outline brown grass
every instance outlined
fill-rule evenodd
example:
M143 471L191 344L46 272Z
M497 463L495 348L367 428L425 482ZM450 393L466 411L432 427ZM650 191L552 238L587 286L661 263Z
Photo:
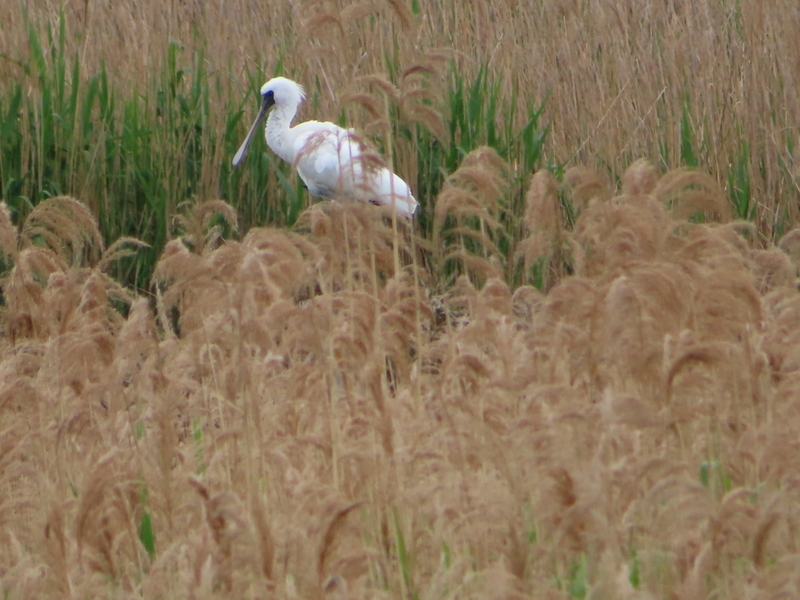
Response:
M514 1L491 3L420 2L421 14L413 16L406 2L369 0L317 0L267 3L241 0L233 3L159 2L136 0L123 5L86 2L65 3L68 54L80 56L83 77L90 77L104 60L115 84L125 89L150 90L166 56L167 40L180 45L177 68L193 69L193 52L202 48L209 73L225 73L232 83L210 90L212 107L235 106L249 92L248 71L267 80L281 61L287 75L305 84L313 98L300 117L336 117L344 107L350 123L382 136L385 148L406 180L415 181L413 141L387 136L386 107L397 104L401 120L423 123L443 135L440 113L448 110L441 75L450 59L468 82L485 62L492 77L503 77L500 98L518 97L517 115L497 115L498 121L524 122L527 100L538 102L550 93L543 117L552 127L545 150L548 160L623 173L635 158L647 157L665 171L681 165L681 119L688 108L689 140L703 169L723 182L736 157L746 151L758 229L768 238L778 237L797 223L798 169L793 151L800 112L794 67L800 60L800 42L794 33L800 9L794 0L763 2L759 0L683 2L566 0L555 2ZM27 36L18 2L0 6L0 47L10 60L0 60L0 83L24 81L26 93L36 93L37 81L22 72L27 60ZM50 2L26 3L32 22L58 24L57 7ZM218 173L209 163L199 197L217 197ZM220 132L226 126L221 109L205 115L209 129ZM399 70L392 86L387 79L387 59ZM217 163L226 160L221 151L206 153ZM69 188L81 195L81 181Z
M105 275L78 202L62 197L43 203L19 234L5 226L0 238L15 262L6 282L0 374L0 580L8 598L63 597L508 597L675 598L792 595L796 592L798 447L795 399L800 381L800 300L792 258L779 249L758 250L735 223L692 224L674 210L681 170L658 178L646 163L636 162L625 176L623 195L593 194L571 230L554 211L541 226L532 220L527 244L549 255L566 246L571 274L556 274L546 295L524 285L513 293L503 279L491 276L492 266L468 272L443 297L429 297L427 282L415 276L411 235L394 235L390 218L373 206L320 204L306 212L297 230L253 229L238 243L202 236L204 216L221 205L198 206L184 221L194 235L170 242L157 265L157 302L122 297ZM472 196L498 189L481 169L503 173L502 161L482 150L451 183ZM536 174L529 195L529 206L547 208L558 188L546 175ZM687 185L696 206L716 207L713 185L700 197L696 173ZM47 246L31 244L28 232L48 222ZM150 518L156 542L149 554L140 528ZM131 306L123 318L108 300L116 294ZM57 222L67 207L76 218L70 224ZM492 265L490 250L471 261ZM562 192L584 194L574 180Z
M427 3L417 17L402 2L160 3L141 2L66 4L71 49L82 57L86 74L104 58L119 82L143 83L163 58L163 39L208 45L208 65L241 80L246 65L270 74L281 52L289 75L322 89L315 111L334 116L345 93L372 89L373 97L352 96L350 121L387 127L355 107L394 101L391 89L359 76L383 74L383 49L394 47L408 76L398 101L407 119L438 119L413 100L424 76L434 91L445 46L466 75L483 63L504 76L504 92L537 98L552 90L546 116L553 124L549 158L577 162L561 187L546 173L531 174L525 240L511 260L548 265L542 292L527 284L513 289L494 242L499 198L512 168L489 149L478 149L450 176L437 205L435 262L428 273L419 266L419 239L374 206L319 204L305 212L295 230L252 229L239 241L223 241L209 216L221 212L233 228L235 217L223 203L199 204L181 217L185 235L168 243L158 262L154 299L132 298L104 273L133 240L103 248L93 219L80 202L64 196L41 203L18 230L0 209L4 304L0 315L0 585L6 598L622 598L793 597L798 594L800 321L798 230L771 246L777 215L796 217L796 173L784 139L800 116L792 85L800 48L794 29L800 8L794 2L587 2ZM744 137L771 158L754 170L758 228L733 220L717 180ZM710 176L678 169L665 173L633 157L655 157L661 131L670 141L670 167L678 167L678 122L688 93ZM0 5L0 48L23 61L24 33L17 4ZM413 175L411 141L398 139L390 151L400 172ZM579 212L571 228L557 199L563 193ZM51 4L33 3L28 11L45 20L56 18ZM0 81L19 76L19 66L0 60ZM141 527L149 518L156 539L150 553ZM446 282L445 262L462 276ZM622 176L618 191L605 167Z

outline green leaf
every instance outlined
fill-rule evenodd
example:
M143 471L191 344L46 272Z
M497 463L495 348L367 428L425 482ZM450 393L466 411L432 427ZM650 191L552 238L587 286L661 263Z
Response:
M155 557L156 551L155 540L155 536L152 521L149 512L145 511L142 515L139 530L139 537L141 542L151 559Z
M410 563L402 530L399 522L399 518L396 509L393 512L397 549L398 558L400 565L402 576L407 589L410 588L412 581L410 569Z
M22 89L20 85L16 83L14 90L9 106L8 110L0 126L0 141L4 145L11 142L12 137L21 136L21 133L18 127L19 121L20 108L22 103Z
M691 118L688 100L683 105L679 131L680 135L681 159L682 163L687 166L695 168L699 165L699 161L695 152L693 140L693 130L691 122Z
M629 577L629 581L631 585L634 589L638 589L641 583L640 578L640 568L641 568L636 551L632 549L630 553L631 557L631 564Z
M572 563L570 567L568 592L571 597L580 600L586 597L588 587L588 569L587 558L585 554L581 554L577 561Z

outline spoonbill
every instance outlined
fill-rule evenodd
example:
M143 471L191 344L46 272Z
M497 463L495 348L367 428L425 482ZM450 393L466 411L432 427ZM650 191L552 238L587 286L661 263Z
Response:
M416 211L417 203L406 182L380 163L372 153L365 152L354 130L342 128L330 122L307 121L291 127L299 106L305 98L303 86L282 76L270 80L261 87L261 107L245 139L233 158L234 168L241 163L258 127L270 108L274 108L267 119L265 134L267 146L283 160L292 164L307 187L311 195L331 199L339 193L361 200L394 207L398 214L411 218Z

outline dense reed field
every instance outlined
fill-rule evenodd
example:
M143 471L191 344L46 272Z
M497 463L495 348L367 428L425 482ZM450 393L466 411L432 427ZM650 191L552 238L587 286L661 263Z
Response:
M188 203L221 197L238 211L242 232L254 225L292 224L309 202L287 165L280 164L260 140L242 170L231 170L230 160L257 108L259 85L276 73L302 82L311 94L300 118L323 118L361 127L414 189L424 205L419 223L427 238L432 238L433 201L445 176L456 169L465 153L483 143L496 149L512 167L515 178L509 210L518 221L526 179L536 167L581 165L602 173L613 186L630 163L644 157L663 170L698 165L721 182L737 216L754 221L763 240L776 240L796 224L799 192L794 154L800 103L795 93L800 44L795 34L800 8L794 0L704 0L699 3L583 0L457 3L379 0L215 3L134 1L125 5L68 2L56 7L50 2L4 3L0 10L0 186L16 223L41 199L64 193L83 199L97 217L106 244L124 235L139 237L153 248L114 266L116 276L145 289L160 251L174 231L172 216Z
M0 5L0 551L2 598L398 598L416 600L476 598L774 598L800 595L800 312L796 140L800 7L790 0L421 2L134 2ZM275 73L293 77L310 91L300 118L323 118L358 126L413 189L422 209L413 223L397 222L384 208L348 203L312 203L293 173L257 140L238 171L229 163L258 107L257 87Z

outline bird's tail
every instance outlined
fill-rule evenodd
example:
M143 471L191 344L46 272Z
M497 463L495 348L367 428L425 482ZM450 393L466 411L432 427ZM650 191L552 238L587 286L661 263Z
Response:
M415 214L418 204L406 182L398 176L385 168L375 174L376 180L373 186L375 197L370 199L382 205L390 206L394 203L397 213L406 217L411 217Z

